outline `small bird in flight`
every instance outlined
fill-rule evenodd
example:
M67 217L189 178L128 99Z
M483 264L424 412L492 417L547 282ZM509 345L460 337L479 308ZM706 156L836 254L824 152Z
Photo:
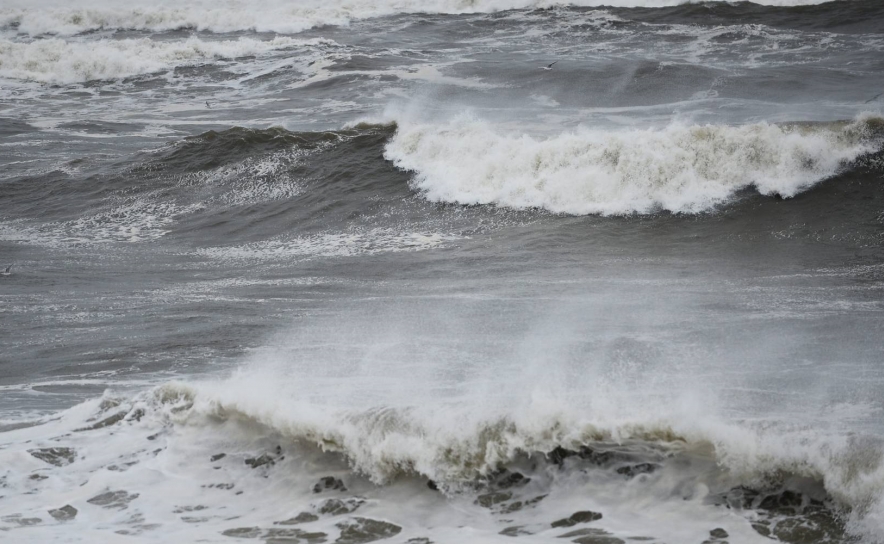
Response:
M560 61L557 60L548 65L544 67L542 67L542 69L547 70L551 70L554 64L555 66L555 64Z
M11 272L10 271L13 265L10 265L6 267L5 270L2 274L3 276L7 276L11 274Z
M208 100L207 99L206 104L207 108L211 109L211 107Z

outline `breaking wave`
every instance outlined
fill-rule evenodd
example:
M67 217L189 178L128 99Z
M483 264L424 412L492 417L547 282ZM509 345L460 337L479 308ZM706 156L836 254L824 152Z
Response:
M646 419L607 418L562 407L491 417L476 414L475 406L445 409L445 415L418 407L335 411L290 395L255 394L251 377L241 376L227 382L211 384L168 383L128 400L105 397L97 413L98 399L67 411L66 425L80 425L75 431L95 431L121 424L140 425L144 434L174 427L177 439L224 432L213 440L219 443L254 443L258 436L277 446L277 453L266 453L267 463L285 458L278 452L306 447L346 456L354 473L365 475L377 484L390 484L400 478L427 478L431 487L453 494L478 492L489 487L517 484L523 474L539 480L551 471L599 474L594 492L601 496L611 493L610 487L624 487L624 479L638 478L644 484L643 501L652 496L663 501L676 497L678 503L689 500L705 505L757 509L750 518L756 531L777 530L774 515L785 510L771 507L769 497L791 492L801 506L790 513L799 516L805 507L814 513L799 523L820 525L814 529L833 538L825 542L850 541L834 534L842 530L880 539L884 507L884 445L872 438L822 433L817 429L726 422L705 416L677 417L663 409L658 417ZM501 476L522 471L508 483L501 483Z
M413 186L431 201L467 204L492 204L513 208L542 208L556 213L617 215L665 210L678 213L696 213L710 210L731 198L738 191L752 187L762 194L791 197L844 169L860 156L880 150L883 119L866 115L853 122L821 124L775 124L763 122L739 126L717 125L671 125L662 129L610 131L586 129L542 139L523 134L503 134L489 123L464 115L444 125L400 123L397 133L386 147L385 157L401 169L414 172Z

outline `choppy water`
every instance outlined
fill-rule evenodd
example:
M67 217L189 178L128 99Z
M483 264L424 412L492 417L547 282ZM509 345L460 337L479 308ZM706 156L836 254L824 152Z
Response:
M10 0L0 5L0 272L0 356L0 540L12 542L500 542L815 543L884 542L884 252L884 5L870 0L679 3L675 1L393 1L67 2Z

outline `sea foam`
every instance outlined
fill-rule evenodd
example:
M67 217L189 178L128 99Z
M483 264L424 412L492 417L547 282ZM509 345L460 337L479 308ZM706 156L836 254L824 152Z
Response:
M56 38L45 39L24 43L0 39L0 77L58 84L65 84L104 79L115 79L156 72L180 66L266 53L270 51L299 46L306 47L334 42L319 39L303 40L286 37L276 37L270 40L259 40L248 38L220 41L208 41L193 37L181 41L172 42L147 39L104 39L96 41L68 41Z

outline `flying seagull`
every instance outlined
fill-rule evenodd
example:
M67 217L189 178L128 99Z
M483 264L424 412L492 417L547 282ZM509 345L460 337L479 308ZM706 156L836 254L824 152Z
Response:
M884 95L884 92L878 94L877 95L870 99L865 102L867 104L873 101L874 101L881 96Z
M544 67L542 67L542 69L547 70L551 70L554 64L555 66L555 64L560 61L557 60L548 65Z
M2 275L7 276L11 274L11 272L10 271L13 265L10 265L6 267L4 273L3 271Z

